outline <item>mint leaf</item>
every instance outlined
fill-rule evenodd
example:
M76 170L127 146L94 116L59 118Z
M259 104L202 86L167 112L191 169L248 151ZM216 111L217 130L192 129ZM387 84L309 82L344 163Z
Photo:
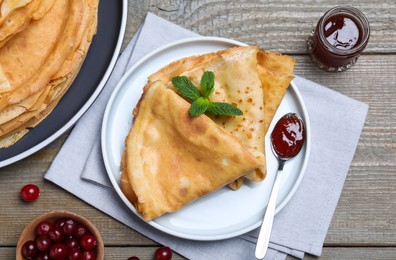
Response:
M200 97L197 99L192 103L190 108L189 111L191 117L195 117L205 113L211 102L207 99L202 97Z
M180 93L183 97L190 99L191 101L195 101L197 99L202 96L200 92L196 86L185 76L177 76L172 79L172 82L175 87Z
M174 86L183 97L191 100L192 102L189 111L191 117L195 117L200 115L206 112L216 115L227 115L225 116L243 115L243 112L238 108L228 103L216 102L211 102L208 97L213 93L214 89L214 80L215 76L212 71L205 71L201 79L200 85L201 83L202 94L196 86L185 76L179 76L172 78L172 82Z
M201 79L201 81L200 83L203 96L203 97L208 98L213 93L214 89L214 73L211 71L205 71Z
M224 115L228 116L237 115L243 115L243 112L238 108L228 103L218 102L210 102L210 103L206 111L209 113L216 115Z

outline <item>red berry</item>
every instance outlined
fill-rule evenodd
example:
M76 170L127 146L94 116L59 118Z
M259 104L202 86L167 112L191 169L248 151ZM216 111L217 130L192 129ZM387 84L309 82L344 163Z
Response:
M39 238L39 236L48 235L50 231L54 229L54 227L52 223L48 221L41 221L36 227L36 234Z
M55 220L54 225L55 227L59 227L62 228L65 223L68 219L64 217L60 218L58 218Z
M46 235L45 235L38 237L36 240L36 246L40 252L45 252L49 250L52 244L50 237Z
M91 250L96 247L97 242L94 236L90 235L84 235L80 240L80 245L82 248L83 249L87 251Z
M68 248L63 244L59 243L54 245L50 248L50 256L51 258L56 260L60 259L64 259L67 257L68 253Z
M74 220L70 219L66 221L65 221L62 227L63 233L68 236L71 236L76 232L77 228L77 224Z
M79 242L76 238L72 237L70 237L65 240L65 244L69 249L74 248L78 249L79 247Z
M82 260L95 260L96 258L96 254L92 251L84 251L83 254Z
M49 252L42 252L38 255L37 260L48 260L50 259Z
M27 259L31 259L35 257L39 254L39 251L36 245L35 241L31 240L29 240L24 243L21 250L22 250L22 256Z
M68 259L71 260L80 260L84 259L81 257L83 257L83 253L76 248L73 248L69 250L68 255Z
M139 257L135 256L131 256L133 257L130 257L126 260L140 260Z
M88 229L83 225L81 224L79 224L76 229L75 234L74 232L74 237L79 239L83 237L85 235L89 233Z
M172 257L172 252L170 248L168 247L161 247L157 249L155 253L155 260L170 260Z
M63 241L64 237L64 234L61 228L57 227L59 228L55 228L50 231L49 234L48 234L51 240L56 243L59 242Z
M30 202L34 201L39 197L40 193L39 187L34 184L28 184L24 186L23 186L20 192L20 196L23 201Z

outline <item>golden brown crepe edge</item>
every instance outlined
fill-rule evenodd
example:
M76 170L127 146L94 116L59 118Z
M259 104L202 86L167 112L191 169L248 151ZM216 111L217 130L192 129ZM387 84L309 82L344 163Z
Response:
M56 79L52 79L49 85L53 84L52 89L57 88L58 92L56 96L52 96L47 102L49 102L46 109L35 112L29 120L18 127L0 136L0 148L5 148L12 145L18 141L29 132L29 129L34 127L47 117L52 110L58 103L71 85L80 70L89 48L92 41L93 36L97 31L98 0L88 0L90 7L91 22L85 31L83 39L81 43L76 46L78 46L76 50L80 54L75 57L73 55L74 65L69 65L69 69L63 71L69 73Z
M290 83L294 77L293 73L296 60L291 56L275 52L271 52L261 49L257 55L258 66L257 67L260 79L261 80L264 92L264 111L265 117L264 128L266 134L273 118L283 98L286 93ZM278 88L277 91L279 92L276 101L271 108L268 103L269 103L268 94L271 90L271 84L267 84L265 76L266 74L277 79L280 79L284 81L283 88ZM243 185L244 179L240 178L228 186L233 190L237 190Z

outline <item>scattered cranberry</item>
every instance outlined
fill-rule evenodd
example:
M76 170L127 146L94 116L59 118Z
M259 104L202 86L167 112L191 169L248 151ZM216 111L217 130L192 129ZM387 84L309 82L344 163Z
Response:
M23 186L20 192L20 196L23 201L30 202L34 201L39 197L40 193L39 187L33 184L28 184L24 186Z
M170 260L172 257L172 252L170 248L168 247L161 247L157 249L155 253L155 260Z
M135 256L131 256L133 257L130 257L126 260L140 260L139 257Z
M22 256L27 259L29 259L33 258L37 256L39 252L38 247L37 249L35 241L31 240L28 241L23 244L22 249Z

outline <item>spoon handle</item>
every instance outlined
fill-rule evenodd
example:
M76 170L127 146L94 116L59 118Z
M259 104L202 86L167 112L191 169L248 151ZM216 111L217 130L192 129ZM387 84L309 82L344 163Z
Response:
M283 164L285 163L280 161L279 164L280 164L277 172L275 181L273 185L266 211L260 230L256 246L255 255L257 259L263 259L267 251L274 217L277 198L278 193L280 185L280 180L281 180L280 176L283 171Z

